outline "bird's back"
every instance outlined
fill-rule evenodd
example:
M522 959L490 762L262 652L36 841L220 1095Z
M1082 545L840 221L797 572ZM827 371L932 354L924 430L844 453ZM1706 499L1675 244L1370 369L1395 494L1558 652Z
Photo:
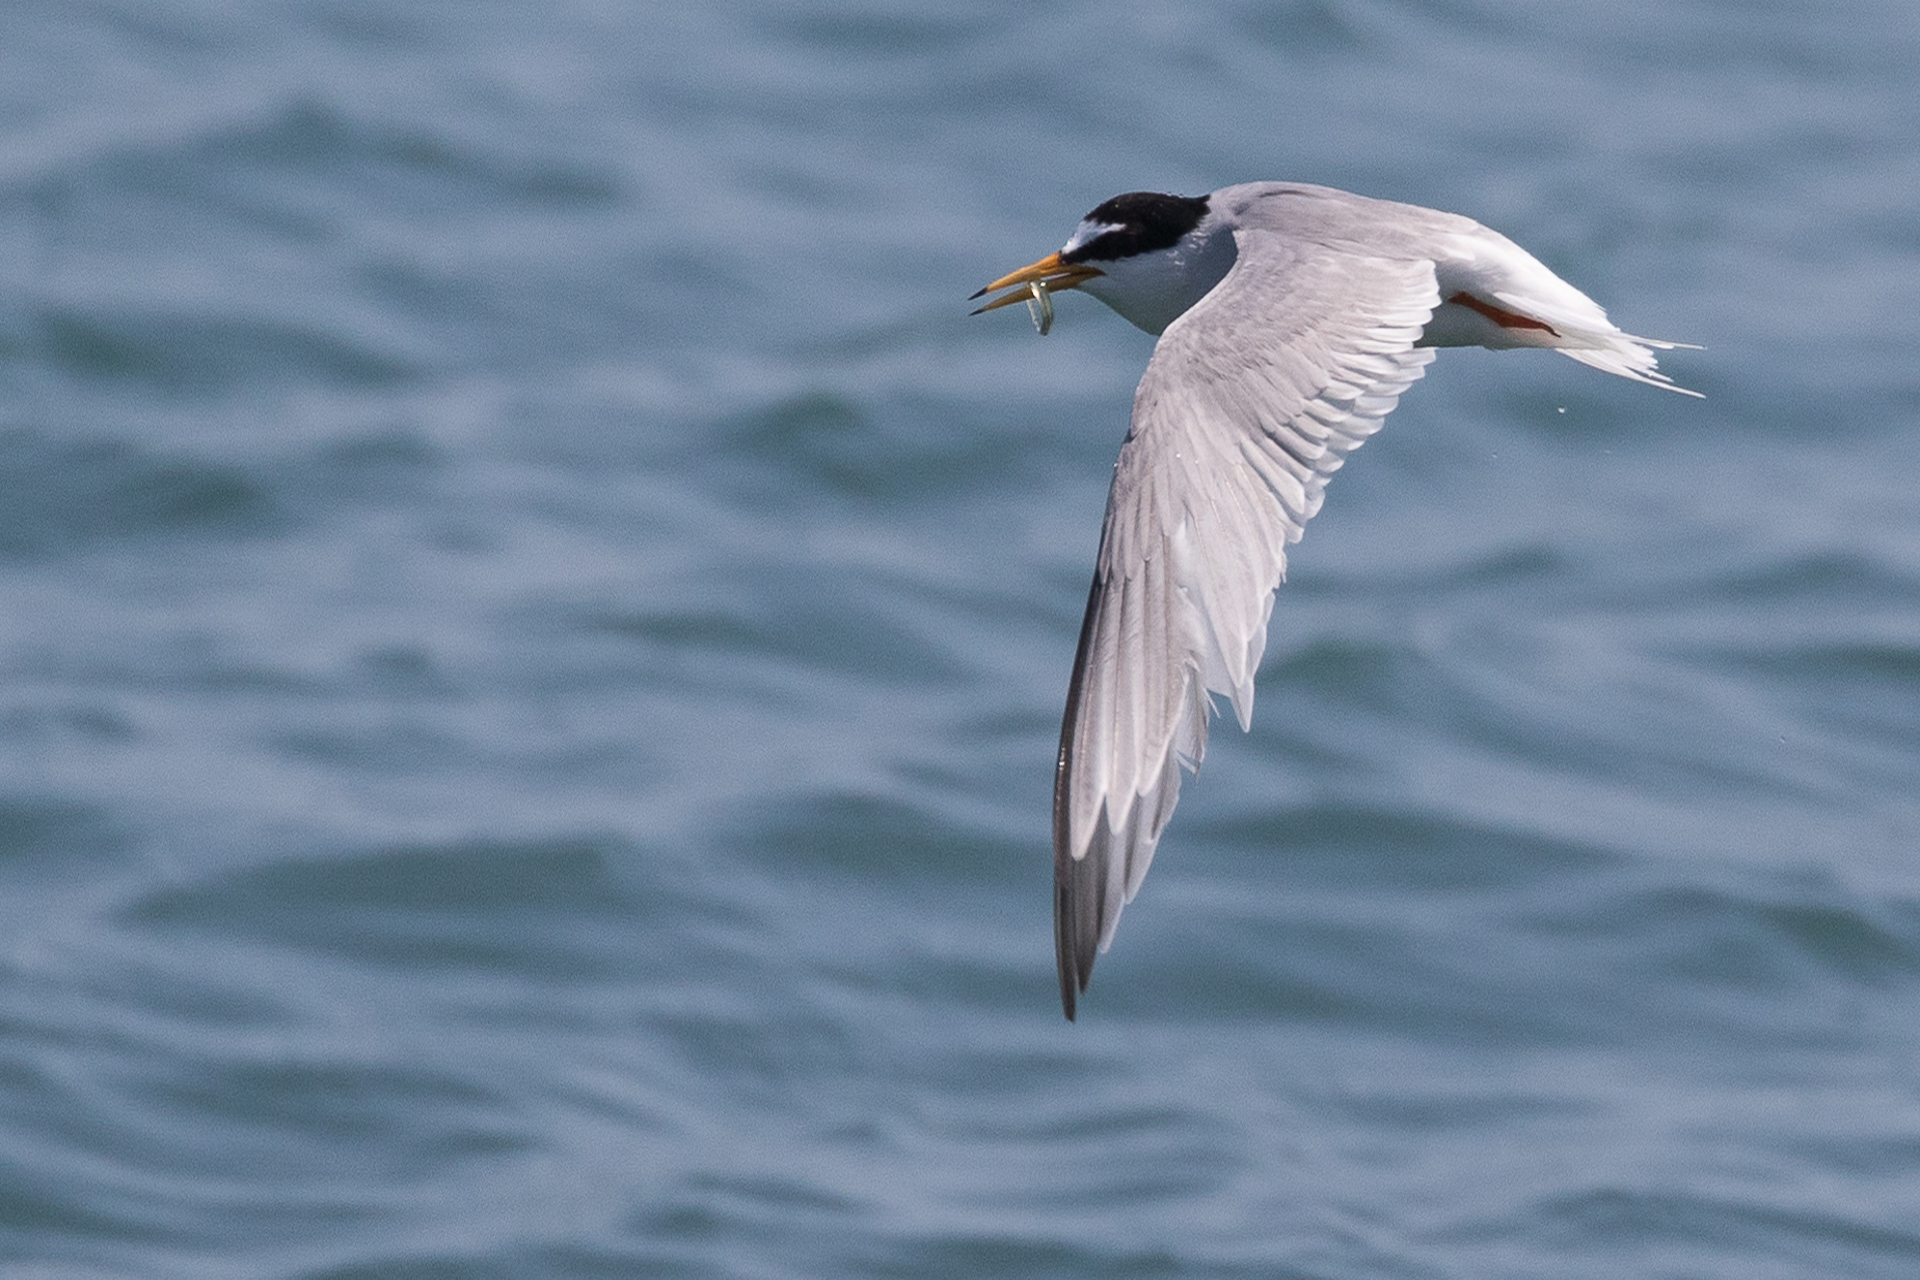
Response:
M1468 217L1428 208L1373 198L1313 184L1265 181L1223 187L1211 195L1214 208L1240 228L1267 230L1337 250L1387 258L1436 260L1453 256L1478 235L1497 235Z

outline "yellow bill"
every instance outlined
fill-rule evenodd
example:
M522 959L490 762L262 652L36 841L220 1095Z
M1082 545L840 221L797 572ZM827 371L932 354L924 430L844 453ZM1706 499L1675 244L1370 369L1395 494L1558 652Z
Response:
M985 304L972 313L976 315L1020 302L1028 302L1037 328L1044 334L1050 326L1052 318L1051 291L1076 288L1087 279L1104 274L1098 269L1084 264L1066 263L1057 252L1000 278L972 295L974 299L1003 288L1010 291Z

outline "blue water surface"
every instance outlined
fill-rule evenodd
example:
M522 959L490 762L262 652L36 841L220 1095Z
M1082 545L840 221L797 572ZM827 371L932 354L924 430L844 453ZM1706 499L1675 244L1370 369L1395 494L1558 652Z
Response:
M1820 1280L1920 1276L1920 92L1920 10L1907 1L1224 0L1184 5L836 0L707 3L11 0L0 14L0 1275L37 1278L1002 1277ZM1447 352L1332 487L1278 601L1251 734L1226 719L1073 1026L1060 1019L1051 954L1048 790L1060 709L1113 458L1152 339L1072 295L1043 342L1015 310L969 320L968 293L1052 249L1107 195L1284 176L1461 211L1513 235L1637 332L1705 344L1664 359L1693 402L1537 353Z

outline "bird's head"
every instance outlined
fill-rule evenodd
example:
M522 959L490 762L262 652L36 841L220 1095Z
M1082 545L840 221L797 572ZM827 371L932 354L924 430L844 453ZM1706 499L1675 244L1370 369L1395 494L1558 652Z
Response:
M995 281L973 297L1004 289L1011 290L981 307L974 314L1034 298L1036 288L1047 293L1076 288L1097 298L1141 329L1157 334L1210 290L1233 264L1235 250L1229 227L1210 215L1210 199L1136 191L1111 198L1090 211L1061 250Z

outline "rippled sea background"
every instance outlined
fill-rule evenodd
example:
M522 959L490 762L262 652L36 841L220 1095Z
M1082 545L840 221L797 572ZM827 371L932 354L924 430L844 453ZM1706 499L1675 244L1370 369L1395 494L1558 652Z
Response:
M9 0L0 13L0 1275L41 1278L733 1277L1911 1278L1920 1272L1920 13L1910 0L1426 0L610 2L603 0ZM1071 295L1044 341L1017 310L968 319L968 293L1059 245L1091 205L1129 188L1195 191L1266 176L1311 180L1468 213L1514 236L1638 332L1706 344L1664 360L1693 402L1538 353L1447 352L1332 487L1278 605L1252 734L1225 719L1074 1026L1059 1015L1050 938L1049 766L1110 470L1152 339Z

